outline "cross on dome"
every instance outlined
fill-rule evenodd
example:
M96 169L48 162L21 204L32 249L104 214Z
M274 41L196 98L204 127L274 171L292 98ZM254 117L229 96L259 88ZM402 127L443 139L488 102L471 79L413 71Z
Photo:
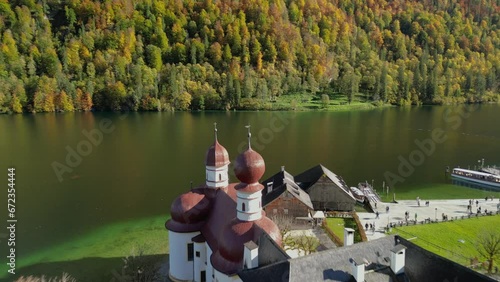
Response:
M217 122L214 122L214 129L215 137L215 141L217 141L217 130L218 132L217 127Z
M248 130L248 149L251 149L251 132L250 128L251 128L250 124L245 126Z

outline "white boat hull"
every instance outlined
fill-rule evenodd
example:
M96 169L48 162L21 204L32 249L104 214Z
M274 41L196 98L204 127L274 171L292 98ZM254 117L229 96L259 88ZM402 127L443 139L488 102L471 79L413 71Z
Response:
M491 182L473 178L462 176L461 175L451 174L452 177L458 179L464 180L468 182L484 185L488 186L489 187L494 187L498 189L500 189L500 183Z

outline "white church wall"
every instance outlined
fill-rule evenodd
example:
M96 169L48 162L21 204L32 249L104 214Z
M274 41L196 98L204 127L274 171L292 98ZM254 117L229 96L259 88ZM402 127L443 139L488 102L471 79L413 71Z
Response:
M203 281L202 280L202 273L205 272L205 281L207 281L206 272L206 266L207 268L206 259L206 247L205 242L201 242L203 243L194 243L194 281L199 282Z
M169 276L170 276L178 280L193 280L194 247L193 243L193 257L189 261L188 254L188 244L192 243L191 239L197 235L201 233L199 232L180 233L169 231L169 245L170 257L169 255L170 269Z

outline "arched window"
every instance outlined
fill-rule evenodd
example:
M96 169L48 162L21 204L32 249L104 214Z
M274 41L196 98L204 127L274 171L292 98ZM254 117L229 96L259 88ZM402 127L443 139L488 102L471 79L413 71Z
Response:
M245 205L245 203L242 203L242 211L244 212L246 208Z
M219 181L223 180L222 179L222 174L219 174Z

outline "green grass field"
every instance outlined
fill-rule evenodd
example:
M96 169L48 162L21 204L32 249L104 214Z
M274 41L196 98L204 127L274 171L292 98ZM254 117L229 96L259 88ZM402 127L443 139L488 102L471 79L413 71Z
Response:
M500 225L500 215L491 216L467 219L435 224L430 224L393 228L391 233L399 235L407 239L413 238L412 242L430 251L464 265L470 264L470 258L476 257L480 258L480 254L477 250L478 246L476 241L479 234L486 229L491 228L497 233ZM497 266L500 261L496 261Z
M354 219L352 218L326 218L327 226L333 233L339 237L342 244L343 244L344 230L345 227L351 228L355 230L356 230L354 239L355 243L360 242L361 242L361 237L359 234L357 226Z
M344 226L344 219L342 218L326 218L328 229L329 227L343 242Z
M419 197L424 200L453 199L484 199L486 196L491 197L500 198L500 192L495 192L482 190L460 186L449 184L441 184L439 185L431 185L407 188L401 191L397 189L390 191L389 195L381 195L382 201L388 202L392 201L392 194L396 192L396 200L413 200ZM376 191L380 193L382 191Z
M353 101L349 104L346 95L329 93L329 102L327 107L324 106L322 100L317 96L313 96L309 93L296 93L298 94L283 95L275 99L277 100L269 105L270 109L296 110L297 111L342 111L365 110L372 109L383 106L381 105L375 105L370 102L366 102L364 96L360 94L355 97ZM382 105L385 106L390 106L388 105Z

